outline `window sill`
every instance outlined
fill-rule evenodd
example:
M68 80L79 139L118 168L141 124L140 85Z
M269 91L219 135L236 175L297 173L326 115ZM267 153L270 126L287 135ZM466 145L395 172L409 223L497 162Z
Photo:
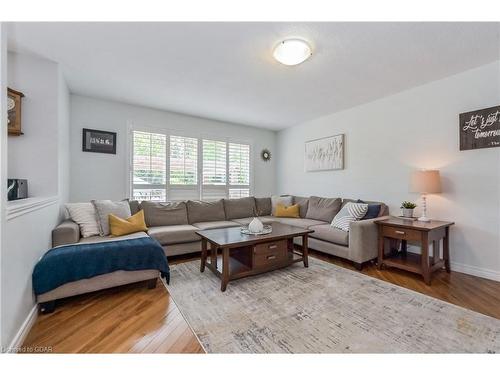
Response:
M6 218L8 221L13 219L17 217L28 213L34 211L38 210L51 205L58 203L60 197L56 196L52 196L50 197L37 197L29 198L13 201L8 201L6 207Z

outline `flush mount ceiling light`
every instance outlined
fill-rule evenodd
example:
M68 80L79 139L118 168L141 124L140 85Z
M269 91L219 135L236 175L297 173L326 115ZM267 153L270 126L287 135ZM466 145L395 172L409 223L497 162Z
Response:
M303 40L299 39L288 39L279 43L275 48L273 52L274 58L279 62L285 65L291 66L300 64L306 60L312 55L311 48L308 43Z

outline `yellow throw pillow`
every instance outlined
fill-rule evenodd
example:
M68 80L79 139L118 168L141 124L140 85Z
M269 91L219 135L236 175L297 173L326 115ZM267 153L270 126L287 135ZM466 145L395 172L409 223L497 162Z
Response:
M300 217L299 212L300 212L298 203L294 205L288 206L288 207L281 203L278 203L276 207L275 216L278 217L298 218Z
M144 211L140 210L139 212L126 219L122 219L112 214L108 214L109 222L110 232L112 236L120 236L137 232L146 231L148 229L145 223L144 215Z

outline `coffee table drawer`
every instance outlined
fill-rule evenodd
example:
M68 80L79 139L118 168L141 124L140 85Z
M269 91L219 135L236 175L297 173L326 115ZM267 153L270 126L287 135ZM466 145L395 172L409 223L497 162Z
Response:
M254 249L253 266L256 267L263 267L272 266L275 264L282 262L286 259L287 251L287 240L281 240L279 241L272 242L255 245Z
M282 252L284 254L286 253L287 245L287 241L285 240L277 240L279 241L268 242L255 245L254 249L254 253L258 255L263 254L274 253L278 253Z
M393 227L385 226L383 228L383 236L386 237L394 238L403 240L418 241L421 239L421 235L420 231L416 230Z

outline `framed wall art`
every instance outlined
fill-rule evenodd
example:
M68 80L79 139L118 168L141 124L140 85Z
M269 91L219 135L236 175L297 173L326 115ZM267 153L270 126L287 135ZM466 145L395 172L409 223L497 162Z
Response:
M83 131L82 147L82 151L87 152L103 153L112 154L116 154L116 143L117 133L113 132L97 130L93 129L88 129L84 128Z
M340 134L333 136L312 140L305 143L305 172L331 170L338 170L344 168L344 134Z

